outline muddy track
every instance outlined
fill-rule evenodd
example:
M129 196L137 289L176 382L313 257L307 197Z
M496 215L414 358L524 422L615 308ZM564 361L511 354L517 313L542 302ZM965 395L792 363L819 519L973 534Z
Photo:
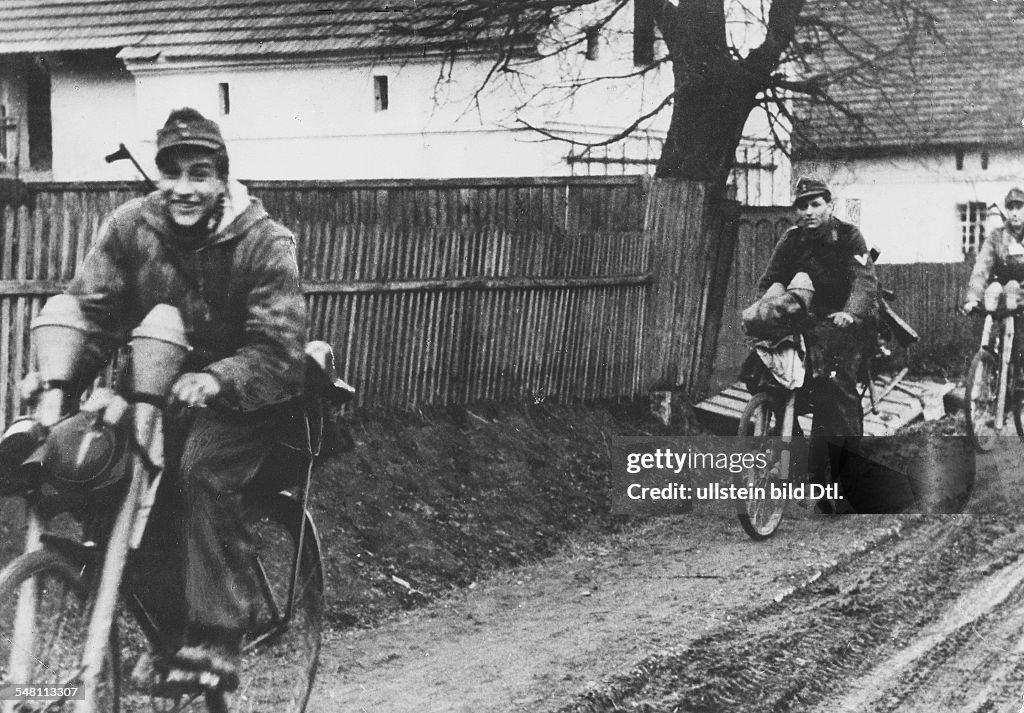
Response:
M560 710L564 712L629 711L721 711L734 709L776 711L805 710L819 702L824 710L835 711L851 681L863 681L875 688L872 666L915 641L956 598L989 570L1014 562L1013 554L1022 541L998 523L946 520L920 524L888 546L866 553L827 574L784 600L755 610L740 624L711 634L678 651L646 660L625 678ZM1014 585L1020 581L1022 567L1016 567ZM979 542L990 541L991 548L979 548ZM964 562L974 560L975 566L964 568ZM865 707L853 706L848 710L865 711Z
M645 659L629 673L611 681L559 710L563 713L630 711L808 711L851 713L901 711L1018 711L1021 707L1024 683L1024 538L1006 493L1020 493L1017 462L1004 459L1002 464L985 463L985 478L974 502L977 510L1002 513L918 519L887 543L845 561L784 600L756 608L734 626L720 628L682 648Z
M1019 513L1024 512L1024 449L1015 441L994 456L981 459L970 514L955 516L858 516L826 518L791 510L776 536L760 544L747 540L729 512L708 512L642 521L609 539L573 541L557 555L535 565L491 573L469 588L369 629L333 631L310 712L354 711L360 713L599 713L708 713L746 711L845 713L908 711L1019 712L1024 694L1024 538Z
M492 575L471 589L371 629L342 631L329 641L310 713L347 711L371 713L553 711L578 700L579 695L648 658L652 651L667 651L717 631L742 625L752 607L787 601L833 568L899 536L900 528L914 523L887 515L830 521L796 512L774 539L759 544L746 539L733 514L655 519L603 540L574 542L560 554L538 564Z

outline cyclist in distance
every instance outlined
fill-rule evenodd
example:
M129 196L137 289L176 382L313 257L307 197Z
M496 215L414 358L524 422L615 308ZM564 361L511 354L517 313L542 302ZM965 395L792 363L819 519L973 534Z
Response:
M856 380L863 361L872 355L865 351L875 347L878 284L873 262L862 234L857 227L834 217L832 194L828 184L816 178L802 177L797 182L793 202L797 222L780 239L758 284L759 291L763 293L775 283L789 284L796 273L803 272L811 278L814 289L807 336L812 369L813 409L813 437L808 465L814 482L822 482L828 455L826 437L860 437L863 433L863 411ZM834 505L824 498L817 504L820 511L834 512Z
M1001 226L993 228L985 238L978 252L969 282L963 311L968 314L977 310L982 301L986 287L993 282L1003 284L1011 280L1024 281L1024 191L1014 186L1007 194L1004 201L1005 221ZM1024 324L1019 314L1015 319L1015 328L1012 358L1014 365L1021 365L1021 355L1024 348ZM1018 384L1016 397L1021 397L1024 384Z
M164 424L167 469L141 549L139 587L164 626L178 634L179 648L168 658L147 654L136 664L133 679L179 692L237 688L241 641L253 614L257 582L252 566L254 548L242 521L242 489L253 477L281 433L298 419L297 398L302 391L305 305L299 282L294 234L269 217L261 202L229 176L228 152L219 126L192 108L174 109L156 136L157 191L118 207L106 220L67 292L77 298L90 328L84 373L92 378L145 315L158 303L172 304L181 312L192 349L170 396L181 408L168 410Z

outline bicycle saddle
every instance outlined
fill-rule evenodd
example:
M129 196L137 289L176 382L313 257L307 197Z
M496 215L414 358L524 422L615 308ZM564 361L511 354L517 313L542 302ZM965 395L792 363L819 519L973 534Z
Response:
M355 389L338 376L335 365L335 359L332 347L326 342L319 340L307 342L305 349L306 359L306 388L315 390L323 393L330 402L337 404L342 404L354 399Z

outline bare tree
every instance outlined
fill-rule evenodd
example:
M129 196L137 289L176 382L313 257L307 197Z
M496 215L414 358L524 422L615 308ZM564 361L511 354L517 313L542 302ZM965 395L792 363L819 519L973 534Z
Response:
M587 33L610 24L618 14L632 11L636 78L662 64L671 64L673 89L665 98L601 144L620 140L645 123L655 112L670 108L671 118L656 175L699 181L724 189L749 115L757 107L762 107L781 146L791 138L812 148L824 125L838 132L858 132L869 138L876 122L887 122L890 129L907 119L901 103L917 69L916 48L943 42L940 30L943 10L955 0L861 0L839 3L812 0L658 0L612 0L425 0L412 4L390 27L391 32L419 37L444 49L451 60L470 47L487 48L493 59L487 80L519 72L532 63L579 50L587 41ZM848 98L857 84L881 88L883 101L864 104ZM759 29L759 39L744 47L730 30L737 20ZM596 80L569 77L563 89L570 92ZM586 8L592 14L588 26L574 25L570 18ZM819 123L815 131L808 130L807 118ZM559 137L541 127L534 127L553 138ZM644 56L644 47L660 47ZM913 126L906 122L908 138Z
M687 199L688 230L672 237L699 249L706 257L697 272L680 262L682 252L653 266L667 291L653 302L647 318L654 327L649 345L652 364L669 365L654 381L665 388L675 388L685 378L674 370L695 341L701 345L700 365L691 387L703 388L712 368L735 245L736 232L725 229L730 212L722 201L747 120L757 106L764 111L769 129L780 145L788 146L791 139L806 152L836 136L861 138L869 147L874 132L909 143L923 131L941 130L914 120L917 82L932 72L925 57L943 49L944 16L966 3L977 7L981 0L691 0L418 0L390 29L444 49L450 61L468 50L489 52L492 59L487 81L525 71L531 64L578 53L595 28L610 27L631 10L634 59L633 72L612 79L622 81L670 64L672 83L664 98L643 109L604 144L624 137L644 125L655 112L670 108L671 116L655 175L699 184ZM680 200L675 181L652 185L655 205L666 206ZM686 301L674 287L684 281L698 284L705 299ZM576 73L556 88L572 92L596 80ZM749 31L744 37L735 32L737 17ZM558 134L539 125L536 129L555 139Z

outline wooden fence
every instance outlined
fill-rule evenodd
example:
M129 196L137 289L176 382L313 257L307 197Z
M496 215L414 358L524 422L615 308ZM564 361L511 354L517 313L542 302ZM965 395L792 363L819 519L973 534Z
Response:
M706 216L693 208L704 204L701 185L633 177L603 178L345 182L252 182L250 188L298 237L299 259L310 310L310 335L336 345L340 367L359 388L359 404L412 406L490 399L586 399L628 397L649 389L682 386L694 397L732 379L745 353L738 312L756 298L755 284L779 236L792 222L788 208L744 208L738 217L722 211ZM6 421L21 408L13 387L32 363L28 325L47 297L60 291L80 264L104 216L139 192L134 184L36 184L31 207L4 207L0 213L0 419ZM955 315L970 266L959 264L879 265L881 282L899 291L898 310L923 335L919 350L970 351L978 325ZM723 244L709 242L711 220L734 220ZM722 314L714 310L725 292Z
M695 275L709 265L720 272L729 260L706 240L709 217L691 208L702 203L701 186L665 182L652 192L652 180L641 177L609 178L319 183L254 182L249 185L271 212L298 235L298 255L310 312L309 336L329 340L338 351L339 367L357 385L359 404L411 406L490 399L566 400L629 397L645 390L651 383L692 386L709 369L717 326L710 296L719 285ZM0 222L0 411L5 421L21 407L12 387L33 361L27 327L47 296L60 291L80 264L105 214L138 193L132 184L45 184L33 186L33 206L3 208ZM654 289L657 277L674 282L668 291Z

